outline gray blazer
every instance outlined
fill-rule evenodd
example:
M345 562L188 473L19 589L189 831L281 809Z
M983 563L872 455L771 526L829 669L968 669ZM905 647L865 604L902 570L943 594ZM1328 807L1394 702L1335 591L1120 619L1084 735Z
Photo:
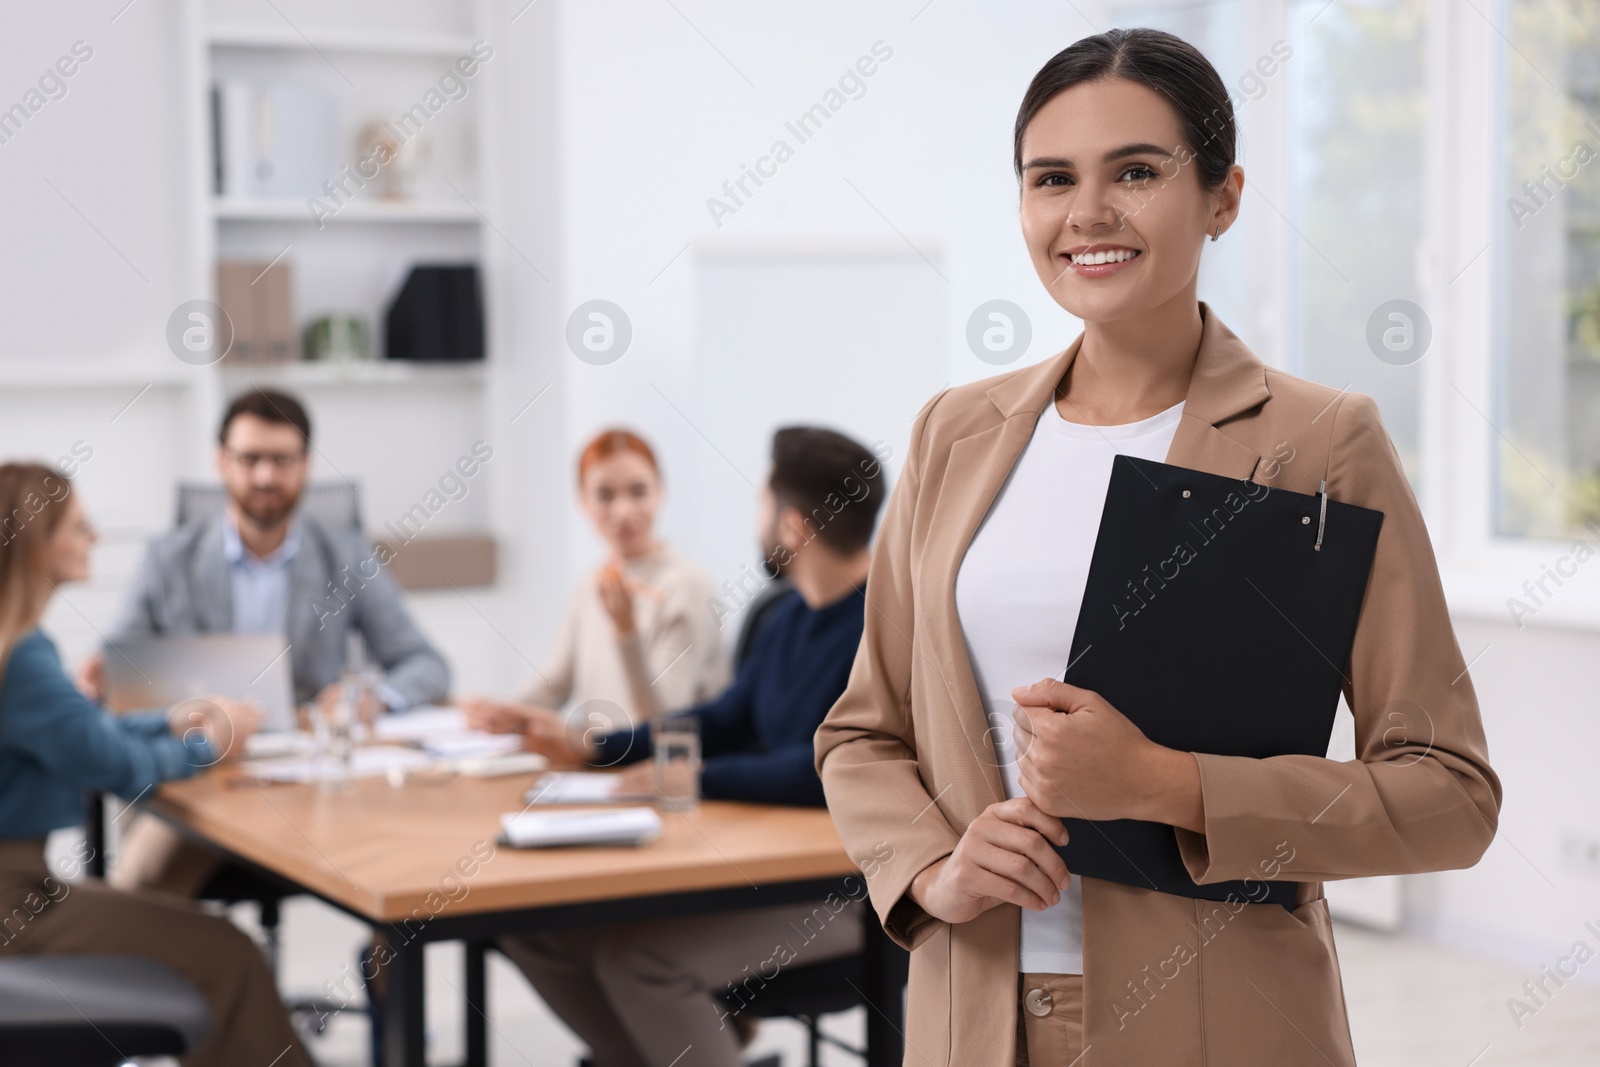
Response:
M287 628L296 701L305 701L342 675L347 632L359 631L371 656L385 672L384 681L413 704L439 703L449 691L449 666L411 619L396 587L366 539L354 532L335 531L301 514L301 544L290 565ZM108 639L112 642L131 636L231 632L233 625L232 592L224 550L223 516L216 514L152 539L127 602Z

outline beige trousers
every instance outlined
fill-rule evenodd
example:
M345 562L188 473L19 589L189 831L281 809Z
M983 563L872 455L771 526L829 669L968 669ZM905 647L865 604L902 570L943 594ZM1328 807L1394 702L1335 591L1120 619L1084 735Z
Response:
M1089 1067L1083 1032L1083 976L1052 973L1021 973L1019 978L1016 1067Z
M115 862L108 871L107 883L115 889L124 890L152 889L192 899L225 863L220 857L185 839L167 824L153 815L138 811L133 817L119 844Z
M0 955L89 953L139 956L164 964L188 980L211 1006L211 1027L203 1045L179 1060L186 1067L268 1067L308 1067L309 1062L292 1028L262 956L254 942L227 919L202 913L188 900L153 891L123 892L93 880L63 883L47 870L42 839L0 840L0 914L8 917L0 934Z
M829 903L752 909L698 917L505 937L497 946L519 966L551 1009L589 1046L595 1067L734 1067L742 1061L734 1017L759 1003L765 983L786 969L860 952L863 929L862 905L839 895ZM730 993L735 999L727 1006L713 995Z

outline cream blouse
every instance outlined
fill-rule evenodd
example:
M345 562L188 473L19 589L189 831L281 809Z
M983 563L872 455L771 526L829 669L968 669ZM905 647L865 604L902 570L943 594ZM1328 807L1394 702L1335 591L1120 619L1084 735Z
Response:
M656 554L624 563L627 575L659 592L659 596L642 591L634 594L635 634L619 642L614 624L598 593L599 568L586 573L572 592L548 659L516 697L519 703L555 708L572 703L571 713L587 717L605 728L639 725L664 711L675 711L718 696L731 682L731 658L709 604L716 594L710 576L669 545L662 544Z

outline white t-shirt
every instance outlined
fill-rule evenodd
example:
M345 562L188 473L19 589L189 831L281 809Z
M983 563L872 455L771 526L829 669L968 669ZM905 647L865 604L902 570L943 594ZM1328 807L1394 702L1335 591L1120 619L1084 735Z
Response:
M1047 678L1061 678L1067 665L1115 454L1164 461L1185 406L1181 402L1154 416L1128 425L1094 426L1065 421L1053 402L1042 413L1031 438L974 537L958 571L955 590L958 615L1009 798L1021 797L1013 732L1015 706L1009 690ZM1043 912L1023 909L1019 971L1081 974L1083 945L1081 890L1076 876L1057 904Z

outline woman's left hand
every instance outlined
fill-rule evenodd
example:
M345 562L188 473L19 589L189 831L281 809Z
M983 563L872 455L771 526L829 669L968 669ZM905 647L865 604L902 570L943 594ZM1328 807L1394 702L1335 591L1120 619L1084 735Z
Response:
M1148 818L1147 805L1163 754L1173 752L1148 740L1139 728L1096 692L1047 678L1032 685L1014 689L1011 694L1017 702L1015 736L1021 787L1036 806L1050 815L1100 821L1127 818Z

